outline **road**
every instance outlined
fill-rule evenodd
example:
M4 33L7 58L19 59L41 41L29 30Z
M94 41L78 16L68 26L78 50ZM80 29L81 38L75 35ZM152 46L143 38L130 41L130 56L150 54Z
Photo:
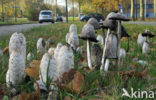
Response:
M38 23L34 23L32 24L28 24L16 25L2 26L0 26L0 37L4 35L11 34L15 32L23 32L31 29L37 27L51 24L53 23L44 23L40 24Z
M44 23L42 24L36 23L32 24L29 24L15 25L4 26L0 26L0 36L6 35L7 34L11 34L15 32L22 32L32 29L32 28L46 25L50 25L52 23ZM156 26L156 22L135 22L129 21L131 22L125 22L123 23L132 24L147 25L152 25Z
M131 21L129 22L124 22L124 23L129 24L133 24L146 25L151 25L156 26L156 22L140 22L136 21L136 22Z

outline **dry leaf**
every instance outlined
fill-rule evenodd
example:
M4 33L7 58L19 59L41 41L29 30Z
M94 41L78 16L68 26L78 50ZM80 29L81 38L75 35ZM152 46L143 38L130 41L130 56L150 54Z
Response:
M73 78L72 82L70 82L67 86L67 88L73 89L74 93L76 93L76 94L83 91L83 90L84 76L79 72L77 72L74 76L74 80Z
M134 39L137 39L138 38L138 34L136 33L134 33L133 36Z
M3 49L3 54L9 54L9 47L8 46Z
M38 87L37 91L34 92L30 94L28 94L24 91L23 93L19 95L19 100L40 100L40 89L38 84L37 83Z
M26 68L25 70L26 72L29 76L34 78L35 79L39 79L39 75L40 65L40 60L33 60L30 64L30 68Z
M134 69L138 67L137 64L131 64L132 69Z
M76 100L71 97L67 96L63 99L66 100Z
M1 84L0 85L0 100L2 99L4 95L8 94L8 91L7 91L5 86Z
M120 40L123 41L128 41L128 37L124 37Z
M65 89L70 92L78 93L81 92L79 93L83 92L84 88L82 88L84 81L84 77L81 73L76 71L75 69L71 69L69 72L65 72L63 75L62 80L62 82L58 82L57 80L57 84L61 89Z

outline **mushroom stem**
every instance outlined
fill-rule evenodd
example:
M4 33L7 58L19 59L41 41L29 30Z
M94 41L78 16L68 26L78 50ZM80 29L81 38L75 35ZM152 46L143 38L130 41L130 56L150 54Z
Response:
M109 59L106 59L105 66L105 70L107 73L109 66Z
M111 32L111 30L109 28L108 30L105 43L103 50L102 60L101 63L102 63L100 68L101 72L104 68L105 60L106 53L105 55L106 51L106 44L108 40L108 37Z
M120 67L120 44L121 32L121 21L118 21L118 28L117 32L118 36L118 42L117 40L118 44L117 42L118 49L117 52L118 56L117 54L118 60L117 66Z
M92 69L92 65L90 52L90 42L91 41L87 40L87 55L88 65L90 69Z
M102 28L102 31L103 35L102 33L103 39L103 44L105 44L105 37L104 28Z

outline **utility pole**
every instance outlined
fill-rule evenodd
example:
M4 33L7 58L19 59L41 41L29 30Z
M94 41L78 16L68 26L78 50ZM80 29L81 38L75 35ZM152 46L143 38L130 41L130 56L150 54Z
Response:
M74 21L74 0L72 0L73 10L73 23Z
M145 17L146 19L147 9L146 11L147 4L147 0L145 0Z
M16 13L16 0L15 1L15 8L14 6L15 10L15 22L17 22Z
M135 5L136 11L136 21L137 19L137 0L136 1Z
M4 12L3 7L4 3L3 0L2 1L2 20L4 23Z
M66 21L68 24L68 9L67 0L66 1Z
M56 3L56 7L55 12L57 18L57 0L55 1Z

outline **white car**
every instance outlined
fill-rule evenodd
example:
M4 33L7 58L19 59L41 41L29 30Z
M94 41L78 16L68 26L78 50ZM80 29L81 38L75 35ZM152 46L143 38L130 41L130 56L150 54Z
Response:
M51 10L42 10L41 12L40 10L39 19L39 23L46 22L50 22L54 23L54 21L53 14Z

